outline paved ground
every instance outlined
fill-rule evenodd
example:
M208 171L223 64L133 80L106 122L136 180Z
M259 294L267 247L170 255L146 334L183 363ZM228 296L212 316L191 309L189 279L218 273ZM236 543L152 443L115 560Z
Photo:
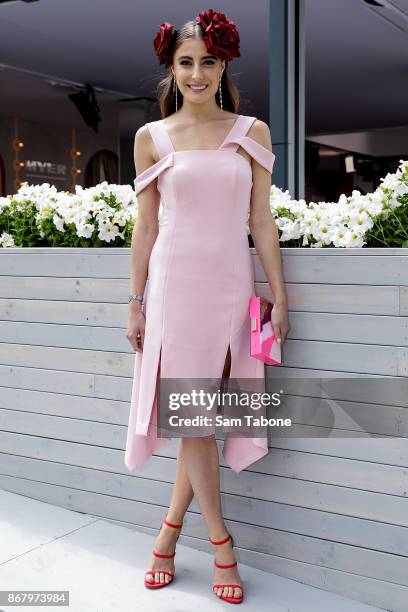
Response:
M125 528L92 516L71 511L0 489L0 590L69 590L70 604L66 607L44 606L36 607L0 605L0 611L17 612L68 610L72 612L212 612L216 610L231 610L231 605L218 600L211 590L213 556L207 553L196 551L179 543L177 548L175 581L169 588L148 591L143 584L144 566L152 549L154 537ZM381 609L361 604L334 594L240 564L240 572L245 588L245 601L236 610L255 610L271 612L374 612Z

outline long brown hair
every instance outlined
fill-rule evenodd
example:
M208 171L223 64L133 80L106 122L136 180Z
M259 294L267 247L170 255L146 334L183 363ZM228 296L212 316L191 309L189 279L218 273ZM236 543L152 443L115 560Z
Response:
M162 118L169 116L175 112L175 92L173 92L173 74L169 67L169 72L158 84L157 88L160 107ZM237 114L239 106L239 92L237 87L230 79L227 73L228 63L227 61L221 79L223 109ZM193 21L188 21L177 31L173 49L173 55L183 42L197 38L203 38L203 31L200 25ZM178 89L177 96L177 100L178 110L183 104L183 96ZM219 89L215 96L216 103L220 106Z

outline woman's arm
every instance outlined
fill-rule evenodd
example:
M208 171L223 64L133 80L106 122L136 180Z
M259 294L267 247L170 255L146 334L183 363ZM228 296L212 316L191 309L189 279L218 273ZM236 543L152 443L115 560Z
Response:
M283 342L288 330L288 317L287 313L288 301L284 281L278 231L269 203L270 197L271 175L265 168L252 158L251 162L252 166L253 183L251 196L250 213L248 224L255 248L264 270L274 298L274 306L272 312L272 323L278 339ZM247 135L272 152L272 146L269 126L262 121L256 119Z
M132 234L131 247L131 266L130 293L143 294L147 278L148 263L151 251L158 234L158 214L160 202L160 195L157 189L157 179L149 184L144 190L139 193L137 198L138 206L138 212ZM134 144L134 161L137 176L155 163L152 148L152 141L147 127L143 126L136 132ZM134 308L141 303L132 300L129 307Z
M130 292L141 295L144 293L147 278L149 257L159 231L158 216L160 201L160 195L157 189L157 178L137 195L138 212L132 234L131 249ZM134 161L137 176L156 162L153 156L154 145L147 127L143 126L135 133L134 148ZM140 301L132 300L129 304L129 319L127 337L135 351L140 351L143 346L144 336L144 317ZM139 332L141 333L141 343L137 344L136 337Z

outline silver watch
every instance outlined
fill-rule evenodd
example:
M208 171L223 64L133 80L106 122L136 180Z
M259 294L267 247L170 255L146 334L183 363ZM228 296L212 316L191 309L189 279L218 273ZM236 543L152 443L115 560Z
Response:
M139 302L143 303L144 296L143 295L133 294L129 294L128 299L128 303L129 303L134 300L137 301L141 301Z

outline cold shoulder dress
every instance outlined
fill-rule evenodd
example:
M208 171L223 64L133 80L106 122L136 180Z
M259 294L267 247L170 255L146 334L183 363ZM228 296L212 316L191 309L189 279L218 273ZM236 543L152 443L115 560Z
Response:
M256 117L239 115L220 148L175 151L163 120L147 123L159 160L135 178L136 197L156 177L163 210L158 234L150 255L145 293L145 335L143 351L135 353L134 371L125 454L125 463L130 472L136 470L170 439L157 437L157 387L159 378L221 378L229 346L231 361L230 378L264 378L264 364L249 355L250 320L249 315L249 300L254 291L254 271L246 228L249 211L252 185L252 165L237 149L241 146L271 175L276 155L246 135ZM256 438L234 437L226 434L222 450L225 461L234 471L239 472L268 453L267 436Z

